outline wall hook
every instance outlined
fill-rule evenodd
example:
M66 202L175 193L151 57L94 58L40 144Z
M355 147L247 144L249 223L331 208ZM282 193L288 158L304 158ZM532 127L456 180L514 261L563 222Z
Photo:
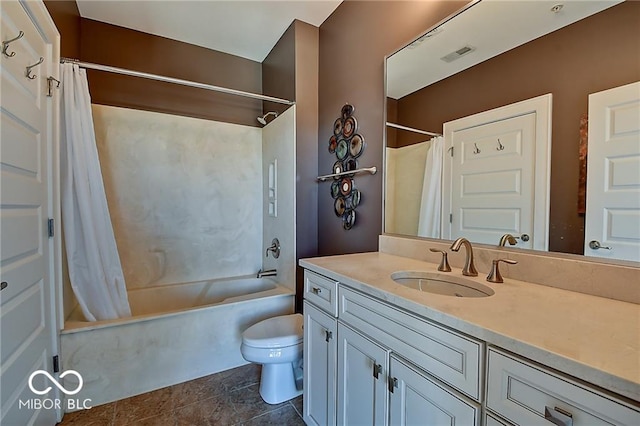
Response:
M501 144L500 139L497 140L498 144L498 147L496 149L497 151L501 151L504 150L505 146Z
M31 69L43 63L44 62L44 58L42 57L40 57L39 61L32 65L26 67L26 77L31 80L35 79L38 76L34 75L31 75Z
M56 82L56 86L54 87L59 88L60 86L60 81L55 78L51 76L47 78L48 86L48 91L47 95L48 97L52 97L53 96L52 91L52 86L54 81Z
M11 57L15 56L16 52L7 53L7 50L10 44L11 43L18 40L24 36L24 32L20 30L18 36L12 39L5 41L2 42L2 54L3 54L7 57Z
M474 154L478 154L482 151L478 148L477 143L474 143L474 148L473 152Z

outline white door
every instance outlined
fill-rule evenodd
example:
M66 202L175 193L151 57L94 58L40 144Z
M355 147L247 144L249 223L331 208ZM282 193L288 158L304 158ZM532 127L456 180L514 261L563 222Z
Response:
M546 250L548 246L548 208L549 186L548 170L549 164L551 95L546 95L445 123L444 128L446 152L444 161L443 192L443 237L451 239L465 237L471 241L497 245L502 235L509 233L518 238L518 247Z
M342 324L338 324L338 385L337 389L338 397L337 411L338 415L338 425L383 425L387 424L386 420L388 392L387 382L388 364L388 351L384 348Z
M48 236L48 217L52 210L50 182L50 165L54 125L52 99L47 97L47 79L57 67L57 50L42 35L21 4L12 0L2 0L0 4L1 26L0 35L3 41L15 38L22 31L24 35L9 45L5 54L0 54L1 82L0 129L0 159L1 279L3 288L0 292L0 353L1 357L0 396L1 412L0 425L55 424L58 416L55 409L39 409L34 405L20 405L34 399L53 399L58 397L57 387L42 397L34 394L28 386L29 375L37 370L45 370L53 374L53 356L57 344L52 266L53 245ZM28 6L32 16L45 16L43 3L31 2ZM35 388L42 390L51 385L41 374L33 382ZM32 79L28 78L26 67L37 63L42 56L44 62L31 70Z
M585 243L584 253L588 256L640 261L640 82L630 84L589 95L589 121L588 138Z
M477 404L448 390L435 382L418 369L396 357L392 354L390 358L389 379L389 388L391 392L389 417L391 425L397 426L414 425L428 425L475 426L480 424L480 409Z
M303 420L308 425L327 426L336 425L336 372L337 350L337 320L304 301L304 340L303 357L304 369L303 386L304 390L303 403Z

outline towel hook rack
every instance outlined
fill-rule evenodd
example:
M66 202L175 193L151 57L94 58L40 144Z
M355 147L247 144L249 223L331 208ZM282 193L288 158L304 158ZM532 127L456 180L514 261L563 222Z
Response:
M7 53L8 48L11 43L18 40L24 36L24 32L20 30L18 36L12 39L4 41L2 41L2 54L3 54L7 57L14 57L16 53L15 51L11 52L12 53Z
M43 63L44 62L44 58L43 57L39 57L41 58L34 64L26 67L26 77L31 80L35 79L38 76L34 75L31 75L31 70L35 67Z

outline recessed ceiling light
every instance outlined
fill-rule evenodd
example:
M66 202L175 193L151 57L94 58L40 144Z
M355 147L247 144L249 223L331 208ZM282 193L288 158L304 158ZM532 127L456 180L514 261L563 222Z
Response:
M415 48L425 41L426 40L442 32L443 30L442 26L435 28L420 37L410 44L407 46L410 48Z

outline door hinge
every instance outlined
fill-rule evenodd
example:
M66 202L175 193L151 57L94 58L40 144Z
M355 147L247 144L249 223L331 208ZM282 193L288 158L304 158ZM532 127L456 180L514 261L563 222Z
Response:
M454 214L450 213L449 218L449 222L452 223L453 219L453 215Z
M48 221L48 236L49 238L53 238L55 233L55 223L53 218L49 218Z
M53 371L54 373L58 373L60 371L59 364L59 357L60 356L56 355L54 356L53 357Z

